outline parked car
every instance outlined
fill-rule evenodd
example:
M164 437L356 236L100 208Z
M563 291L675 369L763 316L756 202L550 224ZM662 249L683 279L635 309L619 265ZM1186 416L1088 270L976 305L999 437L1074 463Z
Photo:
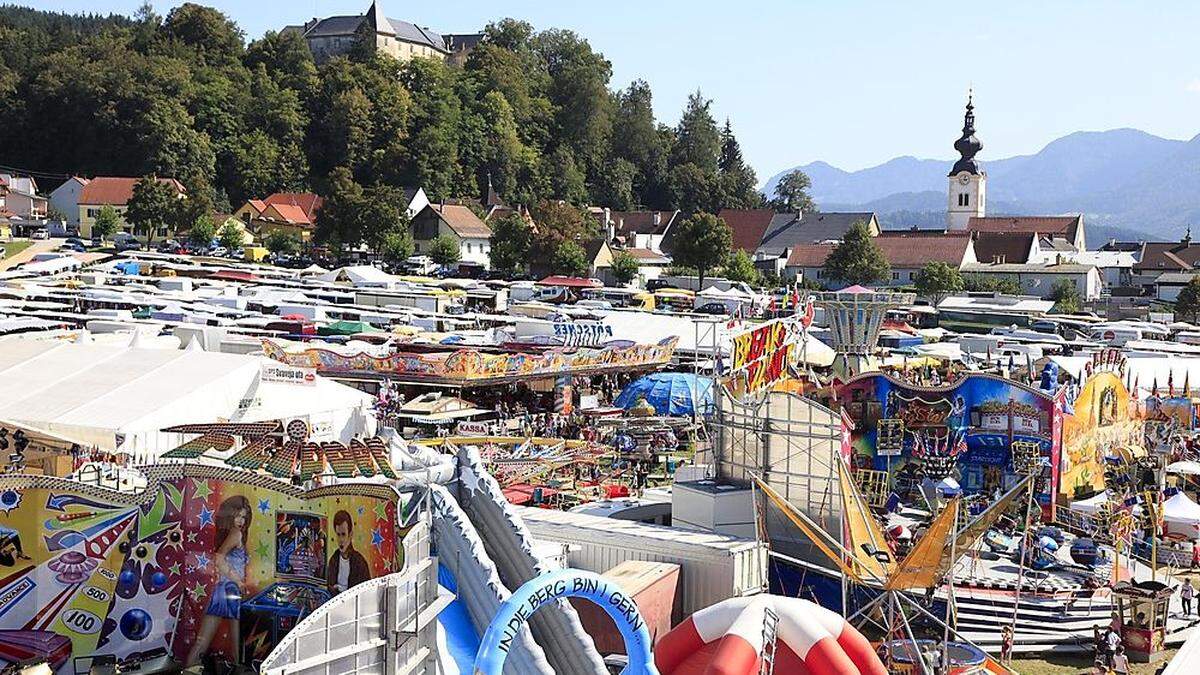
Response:
M38 228L40 229L33 230L30 235L30 238L34 240L45 240L49 239L49 234L47 230L43 228Z
M77 236L71 236L66 239L66 243L71 244L77 244L81 246L85 246L88 244L81 239Z
M141 250L143 247L140 241L133 238L129 238L127 239L123 239L117 242L115 247L117 252L120 252L132 250Z
M215 257L226 257L229 253L227 248L219 246L209 251L208 255Z
M68 251L80 253L86 252L86 247L79 243L67 241L59 247L59 251Z

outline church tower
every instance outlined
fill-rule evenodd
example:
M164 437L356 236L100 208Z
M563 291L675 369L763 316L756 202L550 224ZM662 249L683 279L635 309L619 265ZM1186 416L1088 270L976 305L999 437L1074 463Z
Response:
M964 120L962 135L954 144L954 149L960 153L960 159L955 162L948 176L948 196L947 229L951 231L966 231L970 217L983 217L986 213L986 174L975 159L975 155L982 149L982 144L975 136L973 102L969 94Z

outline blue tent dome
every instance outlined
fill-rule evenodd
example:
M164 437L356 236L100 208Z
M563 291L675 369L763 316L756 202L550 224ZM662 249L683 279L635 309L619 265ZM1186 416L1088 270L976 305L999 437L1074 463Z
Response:
M713 412L713 382L711 378L697 376L691 373L665 372L651 374L638 379L627 386L616 399L615 405L625 409L631 408L643 397L653 406L658 414L672 416L686 416L694 413L707 414Z

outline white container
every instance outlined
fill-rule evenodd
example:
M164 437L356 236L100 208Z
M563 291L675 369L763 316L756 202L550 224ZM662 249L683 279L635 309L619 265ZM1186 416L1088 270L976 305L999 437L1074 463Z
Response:
M748 488L710 479L688 482L674 482L672 492L672 522L675 527L712 532L752 539L755 535L755 517L752 491Z
M766 590L768 577L767 545L752 540L705 532L698 532L568 512L528 507L514 507L536 540L571 544L568 560L571 567L602 573L627 560L676 563L681 566L680 578L681 610L685 616L728 598L756 594Z

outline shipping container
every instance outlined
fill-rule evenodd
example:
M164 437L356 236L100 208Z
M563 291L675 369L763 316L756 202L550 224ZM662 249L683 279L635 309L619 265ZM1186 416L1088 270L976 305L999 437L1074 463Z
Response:
M766 544L749 539L706 532L699 532L534 507L514 507L536 540L571 544L568 560L571 567L602 573L628 560L674 563L680 565L681 610L685 617L698 610L729 598L760 593L766 589L768 578L768 553Z

